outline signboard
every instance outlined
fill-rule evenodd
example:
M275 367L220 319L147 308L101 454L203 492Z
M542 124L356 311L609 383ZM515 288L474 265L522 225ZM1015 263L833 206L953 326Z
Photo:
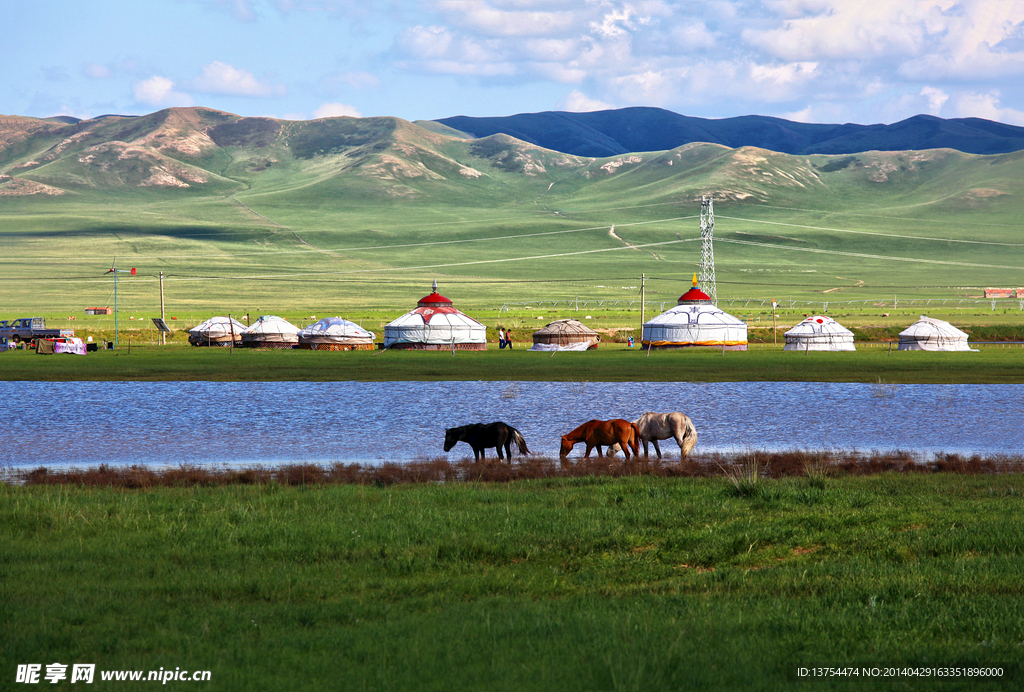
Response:
M170 331L163 318L151 318L154 324L160 332L165 332L170 333L171 329Z

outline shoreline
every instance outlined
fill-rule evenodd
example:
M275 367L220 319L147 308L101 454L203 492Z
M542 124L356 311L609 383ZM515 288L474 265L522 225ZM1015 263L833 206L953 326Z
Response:
M479 463L467 458L453 460L437 458L369 465L357 463L289 463L274 465L250 464L212 466L187 464L157 468L141 464L118 466L103 464L81 468L56 468L40 465L30 468L0 468L0 483L11 486L71 485L128 489L238 485L310 486L339 484L385 486L403 484L466 482L508 482L528 480L591 477L653 476L668 478L725 478L733 482L738 478L773 479L803 477L817 482L833 476L857 476L887 473L950 473L967 475L1024 474L1024 454L987 454L929 453L900 450L880 452L789 450L773 452L754 450L734 453L693 454L681 460L673 456L625 461L618 457L571 457L565 460L540 456L517 456L511 465L491 457Z

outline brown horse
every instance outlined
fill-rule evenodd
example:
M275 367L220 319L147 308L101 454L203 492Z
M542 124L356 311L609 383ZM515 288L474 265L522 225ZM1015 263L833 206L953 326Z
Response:
M613 419L608 421L592 420L585 423L569 433L561 437L560 458L565 459L576 443L583 442L587 445L584 459L588 458L592 449L596 447L599 457L603 457L601 446L606 446L618 443L621 447L626 459L630 458L629 451L631 447L634 456L638 455L638 449L639 431L636 425L623 419Z

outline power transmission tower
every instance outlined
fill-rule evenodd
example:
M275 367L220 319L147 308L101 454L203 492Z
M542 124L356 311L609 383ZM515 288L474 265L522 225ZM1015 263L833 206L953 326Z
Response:
M712 240L714 229L714 221L713 200L712 196L702 197L702 204L700 218L701 242L701 252L698 276L698 287L709 297L712 304L717 306L717 299L714 256Z

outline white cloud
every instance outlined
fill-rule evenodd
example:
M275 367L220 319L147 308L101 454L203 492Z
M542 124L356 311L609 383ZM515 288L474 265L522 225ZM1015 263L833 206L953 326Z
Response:
M445 26L414 26L403 31L399 37L399 45L403 51L418 59L429 59L442 57L447 54L454 41L453 35Z
M315 119L346 116L359 118L363 116L356 107L350 105L339 103L324 103L313 112L313 118Z
M951 105L956 117L976 117L1011 124L1024 126L1024 111L1004 107L1000 105L1001 95L999 90L994 90L987 93L966 92L955 96Z
M686 113L690 108L712 116L783 110L800 120L836 122L877 122L884 117L900 119L924 112L949 117L957 104L1013 118L1024 88L1006 85L999 101L984 97L1024 73L1024 1L967 0L711 0L702 3L659 0L427 0L420 24L398 34L392 52L395 67L412 72L476 77L482 84L499 78L501 84L559 83L576 87L562 100L561 108L619 105L659 105ZM976 94L973 99L957 95L967 82Z
M751 65L751 75L755 82L776 87L784 87L806 81L814 76L818 66L818 62L797 62L779 65Z
M86 76L95 79L107 79L113 76L113 72L109 67L90 62L84 65L82 71Z
M483 0L440 0L434 4L436 9L449 16L452 22L462 27L491 36L541 36L564 32L572 29L578 22L577 13L569 10L532 10L534 3L506 3L513 6L512 10L492 6L504 4L500 2L494 3Z
M478 76L513 76L519 71L519 67L510 59L501 42L456 36L445 27L437 26L416 26L404 31L399 38L401 50L413 60L399 62L399 66L418 71L457 75Z
M133 93L136 101L150 106L164 107L173 106L189 106L193 104L193 99L187 94L175 91L173 81L163 76L153 76L147 79L137 82L133 86Z
M578 90L573 90L565 97L558 107L559 110L574 112L588 112L613 109L615 107L603 101L591 98Z
M606 38L615 38L627 35L636 27L630 20L633 13L629 7L617 10L613 10L603 16L599 22L591 22L589 26L592 31L599 36Z
M284 96L287 91L283 85L271 84L257 80L252 73L219 61L215 61L203 67L202 74L190 82L191 89L203 93L256 97L275 97Z
M928 112L933 115L938 115L950 96L940 89L929 86L923 86L919 94L924 97L928 103Z

